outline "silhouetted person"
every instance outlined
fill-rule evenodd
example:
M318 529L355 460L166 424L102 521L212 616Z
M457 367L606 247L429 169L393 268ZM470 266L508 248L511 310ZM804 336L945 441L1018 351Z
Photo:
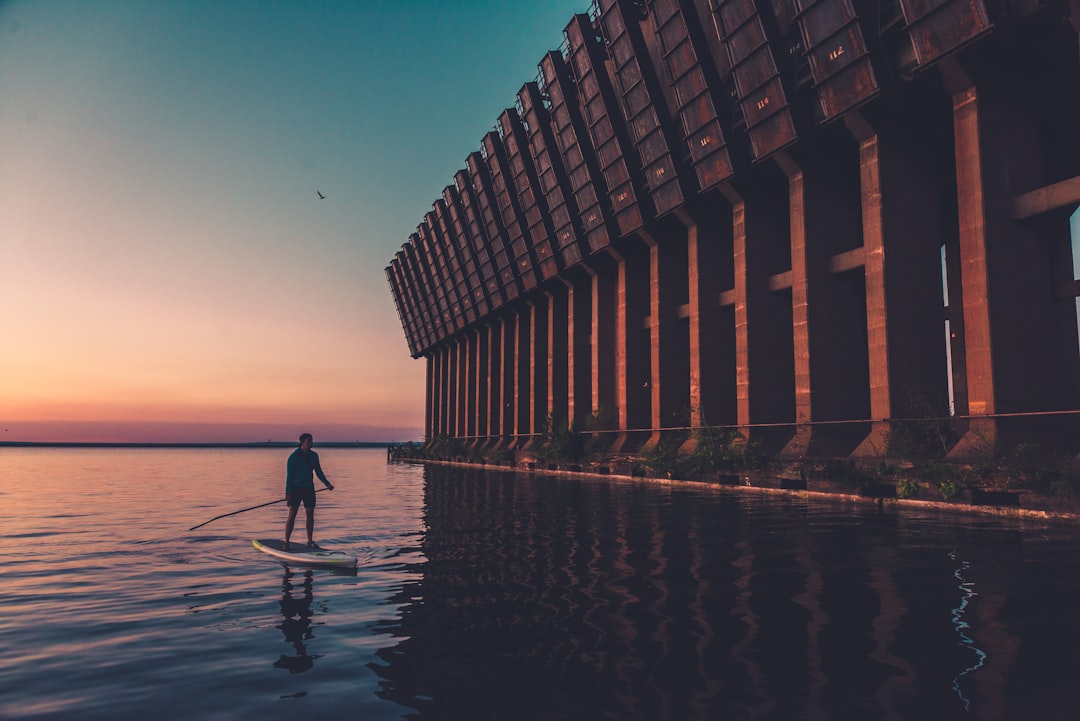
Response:
M329 490L333 490L333 486L327 479L321 467L317 453L312 450L313 438L311 434L305 433L299 437L299 448L290 455L287 464L287 477L285 490L286 500L289 509L284 537L283 550L289 550L291 537L300 503L304 504L306 515L307 547L316 548L313 538L316 498L313 475L316 474Z

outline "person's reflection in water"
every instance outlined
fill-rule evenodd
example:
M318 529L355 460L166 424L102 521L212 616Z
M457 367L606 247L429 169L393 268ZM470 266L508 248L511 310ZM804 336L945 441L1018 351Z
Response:
M286 669L293 674L302 673L312 668L317 655L308 654L304 642L313 638L312 629L313 573L310 569L304 572L302 584L294 584L293 579L297 574L286 568L282 586L283 593L280 606L283 621L278 627L283 633L287 641L293 644L296 654L292 656L282 655L273 665L278 668Z

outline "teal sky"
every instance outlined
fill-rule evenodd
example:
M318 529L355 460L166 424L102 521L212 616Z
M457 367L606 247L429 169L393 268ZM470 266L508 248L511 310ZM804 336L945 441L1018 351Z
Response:
M410 359L383 270L523 83L534 78L543 53L562 44L562 29L588 2L273 2L142 0L0 2L0 301L5 311L0 322L0 440L283 440L307 429L328 441L416 438L422 433L424 363Z

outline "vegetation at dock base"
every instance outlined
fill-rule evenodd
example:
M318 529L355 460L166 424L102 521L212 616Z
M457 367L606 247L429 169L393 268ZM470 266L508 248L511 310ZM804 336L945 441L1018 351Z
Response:
M1070 507L1080 514L1080 448L1072 441L1053 443L1048 439L1016 441L986 459L959 463L945 458L962 434L944 399L915 389L906 392L903 403L911 420L893 421L881 457L870 459L808 457L784 460L758 442L729 427L708 426L704 415L687 408L669 420L671 429L662 430L634 454L612 454L608 450L619 431L617 409L600 408L578 423L549 415L540 433L514 445L499 439L465 439L439 435L422 445L410 444L390 447L390 458L434 459L542 470L578 470L694 481L716 481L737 474L753 485L777 483L786 488L805 488L865 496L954 502L975 500L980 494L1019 494L1045 506ZM690 427L695 414L700 425Z
M663 431L658 443L647 444L635 454L613 454L606 451L613 432L599 416L593 416L579 427L549 418L543 431L515 449L493 439L464 439L442 436L426 442L390 445L388 458L451 461L491 467L519 467L531 470L563 470L694 481L748 484L863 496L984 505L1014 505L1080 514L1080 457L1074 449L1029 440L1006 447L996 456L973 462L959 462L946 459L943 452L866 459L805 457L784 460L731 429L704 426L688 431Z
M896 494L898 498L912 498L918 494L918 484L910 479L902 479L897 482Z
M579 463L592 455L593 450L590 446L591 437L583 432L577 423L567 424L548 415L542 434L533 441L534 453L538 459L548 463Z
M887 452L887 456L902 458L936 458L945 456L961 435L957 427L955 418L950 414L948 399L942 391L910 386L900 391L900 405L902 412L909 420L895 420L891 421Z
M641 460L652 471L654 476L688 480L703 479L718 474L725 474L764 469L768 463L768 458L761 445L730 429L703 426L695 429L690 433L679 433L663 435L658 443L645 449L641 454ZM684 454L683 449L688 439L692 439L690 452Z

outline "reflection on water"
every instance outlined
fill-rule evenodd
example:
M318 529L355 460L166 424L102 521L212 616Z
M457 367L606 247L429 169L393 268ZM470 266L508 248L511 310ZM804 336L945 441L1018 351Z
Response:
M280 506L239 514L187 535L181 531L220 513L279 496L283 455L275 450L127 449L120 464L114 449L0 449L8 484L0 544L0 647L15 652L0 655L0 719L47 721L127 719L340 719L436 721L463 719L850 719L855 720L1076 719L1077 650L1080 646L1080 529L1009 519L852 505L676 485L509 475L386 462L382 449L327 450L337 489L319 504L320 540L360 557L356 573L286 568L252 548L250 541L281 529Z
M1061 642L1077 639L1077 624L1071 618L1060 636L1043 628L1045 580L1025 567L1015 529L952 526L949 517L920 518L875 508L825 505L648 486L531 478L431 467L425 472L423 561L392 602L401 606L397 619L378 624L378 631L394 638L370 667L385 680L379 695L417 710L416 718L617 719L858 719L1071 717L1071 693L1065 689L1079 665L1071 656L1057 655ZM1077 580L1068 580L1073 599Z
M987 654L978 647L966 632L971 627L964 619L971 599L978 595L974 590L974 582L965 580L963 573L971 566L967 561L963 561L953 574L959 582L961 594L960 605L953 609L952 618L962 646L970 649L976 657L973 665L961 671L953 681L953 688L964 704L965 710L970 710L970 701L965 695L961 688L961 678L981 668L986 660ZM956 556L953 552L949 557L956 561Z
M282 598L280 604L282 622L277 626L292 645L295 653L291 656L283 655L272 665L287 670L292 674L298 674L310 670L319 656L308 653L305 642L313 638L312 628L313 581L313 571L309 569L300 574L286 567L282 584ZM294 581L299 574L302 579L298 584Z

